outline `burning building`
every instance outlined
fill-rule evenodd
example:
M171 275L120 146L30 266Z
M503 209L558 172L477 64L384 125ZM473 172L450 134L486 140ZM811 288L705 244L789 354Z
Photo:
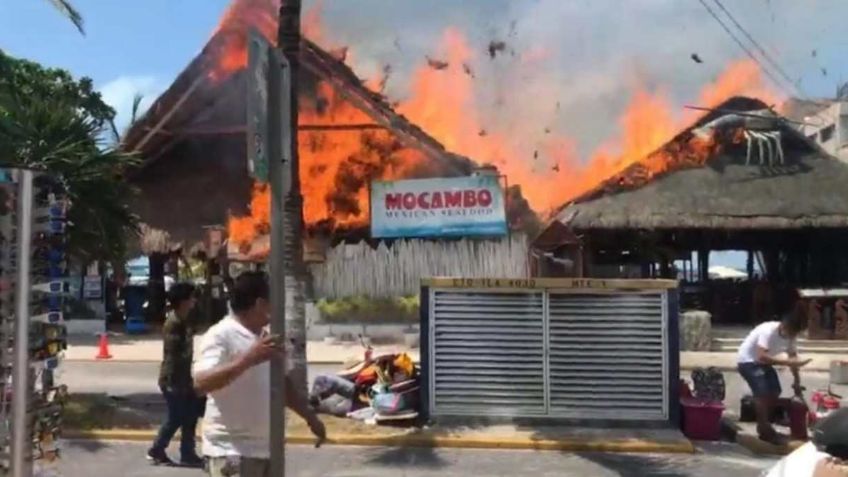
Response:
M468 176L479 166L470 159L450 152L442 144L399 113L382 94L368 87L344 62L347 50L327 51L305 37L301 47L300 110L299 136L302 186L308 249L313 262L312 269L319 295L375 294L375 289L363 288L362 273L375 277L379 294L397 294L417 290L417 278L423 275L456 274L512 276L527 274L526 244L523 233L516 233L499 240L468 240L391 242L361 241L368 239L368 190L371 180ZM231 257L244 260L262 260L268 251L269 205L267 185L254 182L248 174L246 134L247 42L249 29L256 29L273 43L276 36L276 13L273 0L236 0L207 44L127 133L122 147L143 157L143 163L130 177L141 192L132 207L151 230L165 231L171 243L187 247L207 241L207 226L223 226L228 228ZM507 213L513 228L523 228L537 220L516 186L508 190ZM357 268L347 267L355 257L359 257ZM307 17L304 34L311 36Z
M831 157L761 101L745 97L734 97L720 104L654 152L622 170L588 192L565 204L533 244L535 274L548 276L625 277L664 277L684 280L683 305L709 309L718 321L739 322L764 319L789 308L792 288L800 286L834 286L848 282L848 265L843 246L848 235L848 165ZM709 279L709 252L725 250L748 252L748 281L727 286Z

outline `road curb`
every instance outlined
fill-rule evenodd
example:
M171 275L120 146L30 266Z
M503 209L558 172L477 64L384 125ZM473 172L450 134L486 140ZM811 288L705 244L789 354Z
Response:
M743 428L735 419L725 416L721 420L722 433L725 437L751 452L758 455L781 456L787 455L805 443L801 441L790 441L785 445L779 446L764 442L758 438L758 436Z
M784 456L789 454L805 443L798 441L790 441L787 445L779 446L767 443L761 440L756 436L748 433L739 433L736 437L736 443L745 448L754 454L763 455Z
M708 364L703 365L688 365L680 366L680 371L691 371L698 368L706 368L711 367L716 369L722 372L737 372L737 366L711 366ZM804 371L809 372L814 372L829 373L831 369L827 368L809 367L803 367Z
M599 440L572 438L559 440L551 439L529 439L494 437L432 436L416 434L385 436L355 435L333 436L326 441L326 445L435 448L535 450L582 452L633 453L695 453L696 449L690 440L683 439L672 441L654 441L646 439ZM64 432L64 438L76 440L127 441L143 442L152 441L156 434L156 430L95 430L79 431L69 430ZM310 445L315 444L315 438L310 435L293 434L286 437L287 444Z
M100 360L92 358L64 358L62 362L85 363L155 363L157 364L161 363L161 359L128 359L112 358L104 360ZM344 362L332 361L311 361L306 364L313 365L332 365L341 367L345 364Z

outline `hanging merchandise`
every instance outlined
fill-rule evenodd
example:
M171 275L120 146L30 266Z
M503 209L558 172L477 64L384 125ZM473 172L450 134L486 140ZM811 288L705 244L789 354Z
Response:
M0 289L0 341L6 345L0 348L0 468L0 476L27 477L52 477L60 475L58 469L63 410L67 399L67 388L55 383L54 374L67 343L67 334L63 318L63 307L69 292L65 251L68 203L63 182L51 176L20 169L0 169Z

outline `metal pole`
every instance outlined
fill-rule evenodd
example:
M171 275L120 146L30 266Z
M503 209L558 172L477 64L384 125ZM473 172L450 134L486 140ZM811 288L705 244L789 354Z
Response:
M283 124L283 147L285 195L285 211L283 219L285 223L286 285L288 299L287 308L287 321L288 343L291 347L290 360L290 382L300 389L305 389L307 385L306 366L305 281L306 271L303 259L303 199L301 192L297 126L299 122L298 117L298 77L301 42L300 27L301 0L281 0L278 35L278 45L288 64L288 78L290 86L286 90L289 98L285 111L290 115Z
M280 335L282 343L286 343L285 308L285 249L283 216L284 212L284 200L283 147L284 137L288 132L286 121L288 115L285 110L288 102L285 60L277 50L272 49L269 53L268 90L268 128L269 134L267 147L269 164L269 180L271 192L271 247L269 259L272 316L270 325L272 334ZM270 369L270 447L270 476L285 476L285 395L286 355L272 358Z
M15 331L13 373L11 466L13 477L31 477L31 463L27 458L31 440L28 434L28 406L30 381L29 370L29 317L31 238L33 190L33 171L21 170L18 199L18 261L15 303Z

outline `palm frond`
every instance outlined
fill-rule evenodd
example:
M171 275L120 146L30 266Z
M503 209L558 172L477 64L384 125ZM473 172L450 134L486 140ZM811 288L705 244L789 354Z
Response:
M121 136L118 130L115 122L113 118L108 121L110 129L110 130L113 136L114 141L116 144L121 142Z
M71 21L81 34L85 35L84 26L84 21L78 10L67 0L49 0L52 5Z
M136 122L139 109L142 101L145 95L138 93L136 93L133 98L133 100L131 112L130 125L134 124Z

